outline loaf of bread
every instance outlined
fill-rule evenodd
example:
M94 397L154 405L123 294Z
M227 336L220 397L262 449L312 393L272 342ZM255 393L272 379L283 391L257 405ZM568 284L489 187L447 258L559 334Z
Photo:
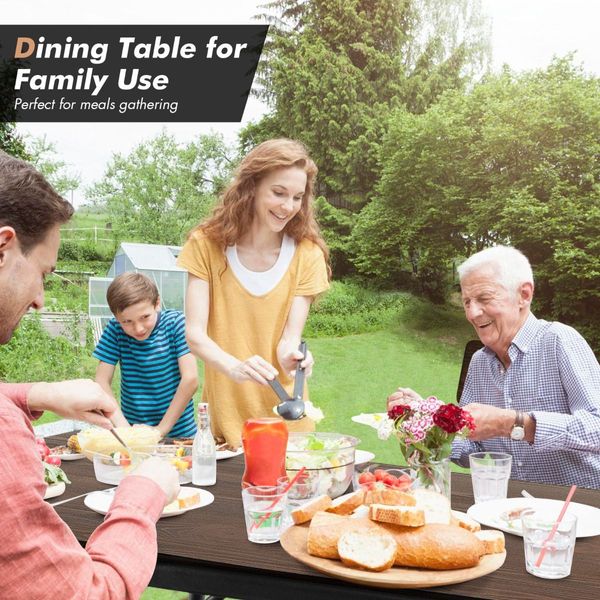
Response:
M462 528L444 524L435 523L416 528L399 527L391 525L384 525L388 531L393 534L397 544L395 563L396 566L417 567L438 570L442 570L468 568L477 565L484 552L482 542L472 533Z
M366 491L363 503L368 506L374 504L410 506L416 505L417 501L413 495L393 488L378 488Z
M450 502L447 497L437 492L427 489L419 488L411 491L416 501L416 506L424 510L425 516L425 521L427 524L440 523L449 525L451 521L451 511Z
M342 515L348 515L354 512L357 508L363 504L364 494L364 490L360 489L356 491L339 497L333 500L330 506L325 510L332 513Z
M503 532L496 530L482 530L475 532L474 535L483 543L483 553L486 554L502 553L505 549L505 538Z
M316 514L311 523L308 534L307 549L309 554L325 558L339 558L338 542L342 534L347 532L368 529L378 532L387 531L394 537L397 546L394 564L398 566L415 567L439 570L468 568L477 565L484 552L483 544L473 533L456 526L441 524L433 524L420 527L405 527L384 523L375 522L369 519L357 519L323 512Z
M310 521L317 512L325 510L331 505L332 501L330 497L326 495L320 495L306 502L299 507L291 511L290 516L291 514L292 519L296 525Z
M451 516L452 520L451 524L461 527L467 530L472 532L476 532L481 530L480 524L476 521L472 519L465 514L458 511L451 510Z
M394 563L397 549L397 545L392 535L388 532L375 530L369 526L356 529L350 529L343 532L338 541L338 551L341 561L350 567L374 571L383 571L390 568Z

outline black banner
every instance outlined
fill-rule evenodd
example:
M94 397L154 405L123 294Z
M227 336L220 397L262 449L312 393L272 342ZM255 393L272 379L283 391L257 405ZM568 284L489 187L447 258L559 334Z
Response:
M239 122L242 118L268 28L263 25L33 25L0 25L0 121L16 122Z

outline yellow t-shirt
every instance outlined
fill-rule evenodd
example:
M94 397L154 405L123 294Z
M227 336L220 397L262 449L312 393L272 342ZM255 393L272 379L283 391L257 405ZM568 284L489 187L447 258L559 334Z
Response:
M252 295L239 281L227 263L223 249L205 237L200 231L196 231L187 241L178 257L177 264L195 276L208 282L210 287L210 304L207 333L222 349L240 360L244 360L256 354L273 364L280 371L279 380L290 395L293 389L293 381L283 371L277 360L276 351L290 311L293 298L297 296L316 296L329 288L325 259L322 250L314 243L305 239L298 244L291 262L285 274L272 290L261 296ZM278 402L278 398L270 387L250 382L238 383L216 370L206 365L202 399L210 405L212 429L215 436L234 446L240 446L242 425L249 418L274 416L273 408ZM306 417L298 421L286 422L291 431L314 431L314 423Z

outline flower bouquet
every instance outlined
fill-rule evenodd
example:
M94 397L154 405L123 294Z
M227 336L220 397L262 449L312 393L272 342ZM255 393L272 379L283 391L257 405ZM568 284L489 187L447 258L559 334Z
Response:
M455 404L446 404L434 396L424 399L409 399L406 404L396 405L389 410L387 419L381 422L378 428L378 436L382 439L388 439L394 432L399 441L402 454L422 487L430 487L450 497L450 463L449 459L453 440L457 435L465 437L474 429L474 422L470 414Z

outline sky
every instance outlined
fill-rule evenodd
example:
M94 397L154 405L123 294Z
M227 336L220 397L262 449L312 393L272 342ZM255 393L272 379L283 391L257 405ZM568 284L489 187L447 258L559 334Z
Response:
M596 27L600 19L600 2L593 0L482 0L483 9L490 16L492 24L492 55L494 71L506 64L517 71L546 67L553 58L575 50L575 59L588 72L600 75L600 45ZM251 24L262 0L105 0L85 3L80 0L0 0L0 12L3 24ZM241 123L182 123L172 124L144 123L31 123L17 125L20 133L45 137L55 144L59 158L68 164L71 171L80 175L83 183L71 198L77 206L83 204L85 187L100 179L113 153L125 154L141 142L154 136L164 128L182 142L191 140L201 133L221 132L227 141L234 143L237 131L250 121L259 119L267 110L256 98L250 97Z

